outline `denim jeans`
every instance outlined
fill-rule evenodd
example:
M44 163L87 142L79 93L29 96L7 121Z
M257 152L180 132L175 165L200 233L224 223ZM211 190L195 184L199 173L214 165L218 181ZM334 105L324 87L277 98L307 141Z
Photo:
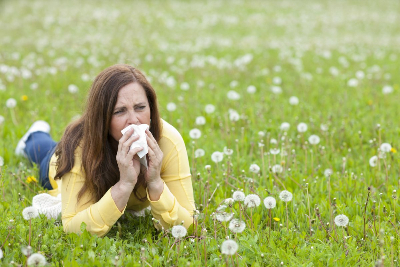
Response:
M45 188L50 190L53 189L50 183L48 174L49 172L49 163L51 158L54 153L57 143L52 139L48 133L42 132L35 132L30 135L25 143L27 144L24 150L28 157L31 162L36 163L39 168L39 178L41 185Z

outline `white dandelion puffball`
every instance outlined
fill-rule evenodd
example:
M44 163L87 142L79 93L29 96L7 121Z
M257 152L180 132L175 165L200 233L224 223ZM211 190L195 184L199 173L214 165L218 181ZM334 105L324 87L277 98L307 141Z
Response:
M290 124L287 122L283 122L280 127L280 130L283 131L288 131L290 127Z
M175 103L171 102L169 103L168 103L166 107L168 111L173 112L171 111L175 111L177 107Z
M206 121L205 117L201 116L197 116L195 121L196 125L203 125L207 122Z
M233 150L226 147L224 147L223 151L225 155L229 156L233 154Z
M207 104L205 107L205 112L209 114L213 113L215 110L215 106L211 104Z
M337 76L339 75L339 70L335 67L330 67L329 72L332 74L330 75Z
M205 151L203 149L199 148L200 149L196 149L195 152L195 158L197 158L201 157L205 155Z
M270 144L277 144L278 143L276 139L272 138L270 140Z
M283 190L279 195L279 197L282 201L287 202L291 201L293 197L292 193L286 190Z
M199 139L201 136L201 131L199 129L195 128L189 131L189 136L193 139Z
M251 164L249 170L250 172L255 173L259 173L260 169L260 167L256 164Z
M378 162L378 158L375 154L375 156L371 157L369 161L370 166L372 167L376 167L376 166Z
M226 199L225 199L224 203L227 205L231 206L232 204L233 206L234 200L233 198L228 198Z
M266 197L264 200L264 204L267 209L272 209L276 207L276 199L274 197L268 196L270 197Z
M0 247L0 259L4 258L3 257L3 252Z
M281 84L282 83L282 79L279 77L274 77L272 82L275 84Z
M326 177L330 177L333 173L334 172L330 169L326 169L324 172L324 176Z
M358 86L359 82L356 78L351 78L347 83L348 86L350 87L354 87Z
M233 217L234 214L233 213L229 213L224 211L217 211L216 214L216 219L221 222L230 221Z
M275 148L271 148L273 149L270 149L270 154L275 155L279 154L280 153L280 149Z
M223 159L223 155L225 155L221 152L215 151L217 152L213 152L211 156L212 161L216 163L221 162Z
M227 255L233 255L237 252L238 248L238 247L237 243L233 240L226 240L222 243L221 248L221 253Z
M12 109L10 108L15 108L17 104L17 102L14 98L11 98L7 99L6 103L6 107Z
M289 104L292 105L298 105L299 103L299 99L295 96L293 96L289 98Z
M349 222L349 218L345 215L341 214L341 215L336 216L334 220L335 224L340 227L346 227Z
M0 156L0 167L4 165L4 158Z
M277 94L281 94L282 92L282 90L280 86L271 86L271 89L272 93Z
M321 124L320 127L321 130L324 131L328 131L329 128L328 125L324 124Z
M46 259L43 255L38 253L33 253L35 254L30 255L28 259L27 260L27 265L30 266L45 266L47 263Z
M365 73L361 70L357 71L355 74L356 78L360 80L363 79L364 79L365 75Z
M29 220L35 218L39 216L38 210L34 207L32 206L28 206L30 207L26 207L22 212L23 217L25 220Z
M230 87L233 88L237 86L239 84L238 81L234 80L230 82Z
M238 219L232 219L229 224L229 229L234 233L239 233L243 232L246 226L245 222Z
M238 121L240 118L240 117L239 113L233 110L229 112L229 119L234 122Z
M236 201L244 201L245 197L245 194L241 191L235 191L232 196L232 198Z
M382 93L385 94L389 94L393 92L393 87L388 85L385 85L382 89Z
M228 99L233 100L239 100L240 98L240 94L233 90L229 90L231 91L228 91L227 95Z
M249 87L248 85L247 92L250 94L254 94L256 91L256 87L252 85L250 85Z
M258 195L254 194L250 194L246 196L244 201L244 205L249 208L258 207L260 205L261 201Z
M301 122L301 123L298 124L297 127L298 132L302 133L303 132L307 131L308 127L306 123Z
M258 134L259 137L262 138L265 136L265 132L263 131L259 131Z
M177 225L172 227L171 233L174 238L180 238L185 237L187 233L187 229L183 226L181 225Z
M1 115L0 116L0 125L5 121L4 117Z
M309 143L313 145L317 145L320 141L320 138L316 135L311 135L308 139Z
M391 151L392 147L389 143L382 143L380 147L380 150L383 152L387 153Z
M186 82L182 82L184 83L181 83L180 88L181 90L186 91L190 89L190 85Z
M282 166L278 164L277 164L273 166L272 167L271 169L273 173L281 173L283 170Z
M73 84L70 84L68 87L68 91L72 94L76 94L78 91L79 90L77 86Z

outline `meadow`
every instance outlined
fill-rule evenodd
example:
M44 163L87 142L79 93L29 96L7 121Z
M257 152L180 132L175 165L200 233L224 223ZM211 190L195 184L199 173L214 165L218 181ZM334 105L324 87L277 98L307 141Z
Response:
M400 3L394 0L368 1L287 1L26 1L0 1L0 266L26 266L29 254L43 254L48 266L371 266L400 266L400 208L398 204L400 179L400 126L399 122L400 82ZM151 214L146 210L144 217L125 214L104 238L93 237L82 227L82 235L64 233L60 219L48 219L43 215L25 221L21 211L32 204L32 197L44 191L36 181L39 171L25 159L14 155L15 145L33 122L40 119L49 122L54 139L59 140L68 124L80 116L93 78L103 69L117 63L128 63L143 71L157 92L161 117L177 128L184 138L191 166L196 208L193 225L182 238L168 230L158 232L153 226Z

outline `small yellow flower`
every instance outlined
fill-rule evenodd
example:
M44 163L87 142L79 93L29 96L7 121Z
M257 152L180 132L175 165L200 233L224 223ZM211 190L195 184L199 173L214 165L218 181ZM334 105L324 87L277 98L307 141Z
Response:
M390 151L393 153L397 153L397 150L396 149L392 147Z
M276 217L275 217L272 219L276 221L276 222L280 221L280 219Z
M38 182L36 178L33 176L28 176L26 181L28 184L32 182L37 183Z
M22 95L21 98L22 101L27 101L28 100L28 96L26 95Z
M368 102L368 106L369 104L371 106L373 103L372 99L371 101L370 99Z

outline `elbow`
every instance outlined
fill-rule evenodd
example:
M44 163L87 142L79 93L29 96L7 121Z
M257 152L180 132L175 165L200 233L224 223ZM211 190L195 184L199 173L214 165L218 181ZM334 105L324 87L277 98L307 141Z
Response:
M94 227L90 225L88 225L84 222L82 220L79 224L79 222L75 222L71 219L67 220L63 220L63 229L66 234L71 233L75 233L79 235L86 229L90 234L95 235L99 237L102 237L106 235L110 229L107 225L103 225L105 226L100 228L98 227Z

